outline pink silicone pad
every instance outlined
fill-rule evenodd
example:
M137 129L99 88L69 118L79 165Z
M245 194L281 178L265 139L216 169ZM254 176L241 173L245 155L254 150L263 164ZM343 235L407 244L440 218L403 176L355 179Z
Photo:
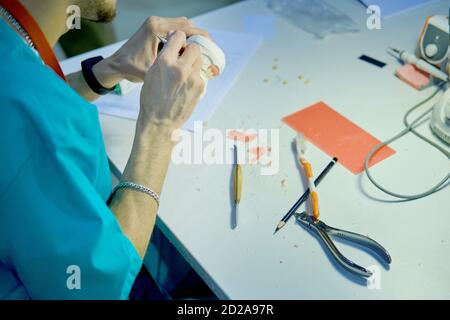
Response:
M419 69L411 64L406 64L396 70L396 74L400 79L413 87L418 90L422 89L424 87L430 83L431 79L430 75Z

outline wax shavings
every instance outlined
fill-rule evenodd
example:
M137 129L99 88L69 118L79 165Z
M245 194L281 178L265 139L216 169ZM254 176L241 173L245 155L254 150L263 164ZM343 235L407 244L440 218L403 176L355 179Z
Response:
M257 147L249 150L251 153L255 154L256 158L254 159L258 160L265 154L268 152L270 152L267 148L263 147Z
M257 136L257 134L249 134L235 130L231 131L227 134L228 139L235 140L242 142L248 143L254 140Z

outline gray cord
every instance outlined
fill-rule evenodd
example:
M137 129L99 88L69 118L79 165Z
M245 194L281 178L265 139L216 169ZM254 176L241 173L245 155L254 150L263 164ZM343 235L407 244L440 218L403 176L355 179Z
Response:
M432 95L417 104L407 111L403 119L403 122L406 128L396 135L389 139L376 145L366 156L364 166L365 172L369 180L380 190L394 197L409 200L414 200L428 196L442 189L445 185L444 184L450 179L450 172L437 184L427 191L411 195L405 195L393 192L382 186L380 183L376 182L369 170L369 163L375 153L379 151L383 147L399 139L408 133L411 132L441 152L450 160L450 153L442 147L416 131L415 128L420 125L420 121L428 114L432 111L433 107L428 109L410 123L408 122L408 118L411 113L431 100L441 91L442 87L441 85Z

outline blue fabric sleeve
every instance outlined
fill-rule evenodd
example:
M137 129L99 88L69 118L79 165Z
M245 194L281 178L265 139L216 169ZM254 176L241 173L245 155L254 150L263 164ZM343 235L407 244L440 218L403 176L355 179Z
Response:
M142 265L142 261L131 243L122 232L116 219L94 187L79 164L83 162L83 157L94 158L98 151L98 144L92 140L80 138L77 149L84 151L70 150L36 150L23 165L12 183L0 199L6 211L2 218L2 230L8 252L5 263L15 270L18 278L23 284L31 299L127 299L135 279ZM76 283L76 275L79 275L80 289L69 289ZM75 274L71 266L79 269L80 273Z

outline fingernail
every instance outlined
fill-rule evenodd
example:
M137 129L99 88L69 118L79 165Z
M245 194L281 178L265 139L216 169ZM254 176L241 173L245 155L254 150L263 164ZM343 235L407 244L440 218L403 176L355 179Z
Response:
M171 37L175 32L176 31L170 30L167 35L169 37Z

